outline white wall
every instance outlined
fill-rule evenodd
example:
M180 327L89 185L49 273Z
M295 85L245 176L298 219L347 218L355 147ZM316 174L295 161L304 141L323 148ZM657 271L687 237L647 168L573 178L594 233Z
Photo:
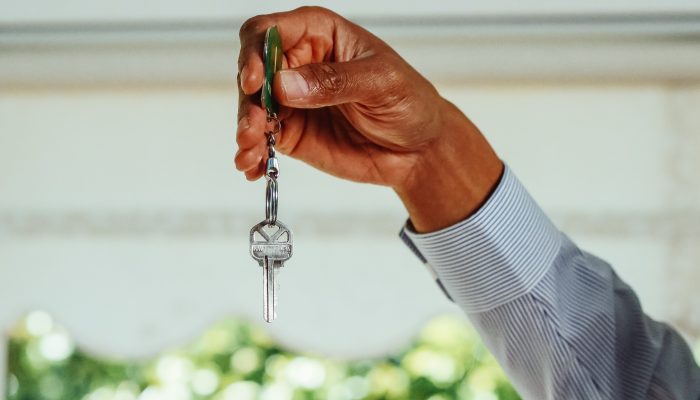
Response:
M235 97L231 88L159 89L12 91L1 94L0 178L3 240L1 247L3 321L10 323L22 312L39 306L54 311L87 344L101 350L139 354L159 344L178 342L227 312L260 319L259 271L246 252L247 228L263 217L263 185L247 182L232 169ZM488 86L446 89L444 94L469 112L547 211L587 248L613 261L622 275L638 288L650 313L689 324L694 314L677 307L695 297L691 287L681 295L669 285L692 281L698 216L697 137L697 121L683 122L674 115L686 108L691 120L700 92L651 86L545 87L500 88ZM358 343L375 353L395 334L400 335L436 310L450 310L421 268L393 237L405 217L399 203L386 189L337 181L285 157L282 161L281 217L297 230L297 252L282 276L281 319L270 327L291 342L349 355L359 350L349 339L365 331L361 326L383 327ZM324 340L304 339L310 331L329 331ZM366 302L348 301L358 293ZM132 324L139 320L145 325L137 330ZM406 297L418 302L407 308Z
M247 253L248 228L263 217L263 184L246 182L233 168L236 93L234 82L236 28L204 23L203 27L162 31L122 27L106 33L78 24L67 30L9 29L0 38L0 325L5 329L27 310L46 308L77 337L78 343L97 352L126 357L144 356L191 338L215 320L233 314L261 323L261 272ZM692 335L700 334L700 301L693 283L700 279L700 156L700 49L692 19L673 23L652 19L643 24L618 20L569 25L558 19L539 30L518 21L473 27L415 26L402 28L374 21L374 28L439 85L442 92L471 116L553 219L585 248L609 260L638 291L645 307L653 316L676 324ZM266 328L287 345L351 358L386 353L401 346L431 314L458 311L434 286L427 273L395 237L406 215L388 189L337 181L295 161L282 158L280 218L295 230L295 255L281 275L280 318ZM462 54L445 63L444 54ZM452 34L465 40L445 43Z

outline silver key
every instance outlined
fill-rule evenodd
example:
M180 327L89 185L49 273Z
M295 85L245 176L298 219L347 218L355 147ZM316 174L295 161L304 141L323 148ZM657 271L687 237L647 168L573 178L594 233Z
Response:
M252 228L250 232L250 254L256 260L263 269L263 316L266 322L272 322L277 316L276 310L277 302L277 288L276 275L279 270L292 255L292 232L284 224L277 220L274 225L270 225L266 220L259 223Z

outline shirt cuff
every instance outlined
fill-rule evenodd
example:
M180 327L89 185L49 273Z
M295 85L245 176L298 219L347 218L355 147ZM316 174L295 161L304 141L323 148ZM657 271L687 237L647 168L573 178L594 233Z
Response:
M472 216L454 225L432 233L420 234L413 231L409 220L401 232L401 238L435 275L439 284L454 301L468 312L474 313L487 311L512 300L529 292L545 274L557 255L560 246L561 234L527 192L510 169L506 166L500 182L486 203Z

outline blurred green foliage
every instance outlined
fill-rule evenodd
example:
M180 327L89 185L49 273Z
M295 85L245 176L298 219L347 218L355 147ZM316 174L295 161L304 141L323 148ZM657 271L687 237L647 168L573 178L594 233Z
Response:
M153 360L138 362L120 362L93 357L75 347L69 335L44 312L38 311L28 315L12 332L9 345L9 367L8 400L243 400L252 399L275 400L309 400L313 399L344 400L360 399L379 400L420 399L438 400L461 399L488 400L502 399L507 400L519 399L494 359L483 346L470 326L460 318L448 316L436 317L425 326L411 345L402 352L386 358L360 361L341 361L313 355L293 353L279 346L258 326L241 320L226 320L213 327L192 343L165 353Z

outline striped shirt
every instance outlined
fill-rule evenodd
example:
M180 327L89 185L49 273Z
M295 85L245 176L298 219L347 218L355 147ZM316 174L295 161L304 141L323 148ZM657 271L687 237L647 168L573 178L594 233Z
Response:
M619 278L606 262L581 250L553 225L510 170L506 167L502 178L493 194L479 210L467 219L440 231L424 234L415 234L409 222L400 235L409 248L424 262L448 297L465 311L487 346L496 357L523 398L532 399L700 399L700 371L687 344L674 329L645 315L633 290Z

